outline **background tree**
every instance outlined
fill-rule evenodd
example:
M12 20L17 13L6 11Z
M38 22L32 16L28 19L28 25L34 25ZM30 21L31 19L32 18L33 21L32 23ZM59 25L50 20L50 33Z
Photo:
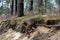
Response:
M30 11L33 10L33 0L30 0L30 5L29 9Z
M18 0L18 17L20 17L24 15L24 0Z
M10 14L13 15L13 8L14 0L10 0Z
M60 0L57 0L58 4L59 12L60 14Z
M14 7L14 13L13 11L14 16L17 16L17 0L14 0L14 4L13 9Z

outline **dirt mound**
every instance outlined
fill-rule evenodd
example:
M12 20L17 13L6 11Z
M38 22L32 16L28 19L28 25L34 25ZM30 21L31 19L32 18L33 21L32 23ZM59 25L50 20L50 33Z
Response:
M36 18L39 19L37 18L38 16L35 17L32 17L32 18L24 18L23 16L22 18L12 18L12 19L4 21L0 24L0 40L60 40L60 36L59 35L60 35L60 31L56 29L54 27L53 28L50 28L43 25L38 25L40 23L42 24L41 22L41 20L38 20L36 21ZM43 21L42 22L43 22ZM38 23L38 24L37 23ZM48 26L49 26L49 25Z
M48 28L42 27L44 26L39 26L34 32L30 33L30 37L26 36L28 35L22 34L19 32L17 32L11 29L7 30L7 32L0 35L0 40L60 40L60 31L58 30L52 30ZM47 31L46 32L46 30L47 30Z

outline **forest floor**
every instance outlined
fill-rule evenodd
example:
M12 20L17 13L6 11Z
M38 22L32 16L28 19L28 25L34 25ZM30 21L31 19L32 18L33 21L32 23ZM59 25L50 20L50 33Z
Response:
M17 32L11 29L8 29L6 33L2 33L0 36L0 40L60 40L60 30L55 30L47 28L43 26L38 26L38 27L34 32L30 33L30 37L28 39L28 35L27 37L26 35L19 32Z
M1 23L1 21L4 21L4 20L2 20L0 21L0 40L60 40L60 30L57 30L53 28L49 28L42 25L42 26L38 25L36 29L35 28L33 32L30 33L30 35L27 35L23 33L20 33L19 31L13 30L12 28L8 28L7 26L5 30L5 26L4 25L10 26L9 25L7 25L8 23L6 23L3 25L3 27L1 27L2 25L1 24L3 24L4 22ZM17 18L18 19L18 23L19 23L19 19L21 19L21 18ZM22 17L23 19L27 19L26 17L25 18L24 17ZM35 16L36 19L38 16ZM16 22L13 20L14 23ZM6 21L6 22L9 22L9 21ZM20 20L20 21L22 21ZM33 17L34 18L34 17ZM21 23L21 22L20 22ZM18 24L19 25L19 24ZM4 27L4 28L3 27ZM6 31L5 31L6 30Z

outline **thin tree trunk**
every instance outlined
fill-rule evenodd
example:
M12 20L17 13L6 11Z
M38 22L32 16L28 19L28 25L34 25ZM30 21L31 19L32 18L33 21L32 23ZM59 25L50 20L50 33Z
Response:
M44 5L43 3L44 7L44 13L46 13L46 0L43 0Z
M10 0L11 4L10 5L10 15L13 15L13 6L14 0Z
M17 0L15 0L15 15L17 15Z
M43 0L39 0L38 5L39 3L38 8L39 6L39 13L40 11L43 15L42 10L41 6L42 8L43 6Z
M3 0L1 0L2 2L2 14L4 10L3 9Z
M60 0L59 1L59 5L58 3L59 7L59 14L60 12Z
M29 9L30 11L33 10L33 0L30 0L30 5Z
M21 0L18 0L18 17L20 17L24 15L24 3L23 2L25 1Z
M40 7L43 6L43 0L40 0L40 6L39 4Z
M17 14L17 0L14 0L14 16L18 15Z
M43 5L43 0L39 0L38 3L38 7L40 12L41 5L42 7Z

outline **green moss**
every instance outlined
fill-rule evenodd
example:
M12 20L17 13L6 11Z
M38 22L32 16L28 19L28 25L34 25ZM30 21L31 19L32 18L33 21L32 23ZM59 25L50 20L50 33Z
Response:
M26 16L15 18L11 18L10 20L10 24L13 25L19 22L19 26L18 24L16 28L19 30L21 30L22 27L24 22L29 19L29 20L34 19L38 20L36 21L43 19L45 23L46 22L49 20L56 20L60 19L60 17L55 16L51 15L43 15L45 16L41 15L37 15L33 16Z
M16 18L11 18L10 20L10 24L13 25L17 24L16 23Z

